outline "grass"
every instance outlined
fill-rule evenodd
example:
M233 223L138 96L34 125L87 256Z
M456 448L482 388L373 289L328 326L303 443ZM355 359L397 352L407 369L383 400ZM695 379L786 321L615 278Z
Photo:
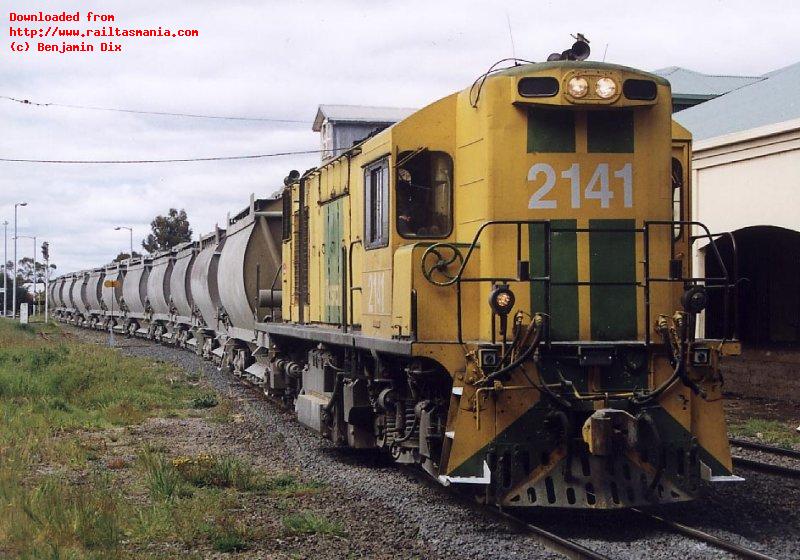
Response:
M790 426L775 420L770 420L753 418L731 425L732 434L760 439L765 443L787 447L800 446L800 434L795 430L796 426Z
M218 405L219 401L217 397L214 393L206 393L193 398L191 404L192 408L199 409L212 408Z
M305 511L303 512L288 514L282 518L282 522L285 529L291 534L323 534L343 537L345 533L340 523L329 520L313 512Z
M320 484L304 482L289 473L266 474L238 456L205 454L171 457L169 444L130 443L137 458L131 463L112 449L126 432L126 427L139 424L149 418L182 416L192 409L209 420L224 421L231 413L230 401L209 392L195 373L187 375L166 364L122 356L116 350L76 342L62 336L57 326L43 323L23 326L0 319L0 558L60 558L79 559L168 557L175 552L175 543L204 557L211 552L232 553L249 549L262 540L279 537L281 525L291 532L341 534L341 527L303 512L287 520L279 516L295 510L295 499L321 490ZM273 528L240 521L255 495L275 504Z

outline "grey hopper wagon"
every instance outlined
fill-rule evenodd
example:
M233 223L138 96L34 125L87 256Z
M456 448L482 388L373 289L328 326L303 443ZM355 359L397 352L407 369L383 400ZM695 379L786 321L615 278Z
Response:
M105 310L101 299L102 285L105 278L105 271L102 267L90 271L85 285L84 294L90 316L90 322L93 327L98 327Z
M147 334L147 309L149 305L147 299L147 283L151 267L151 260L148 256L127 260L127 270L123 287L123 308L126 314L126 329L129 334Z
M173 318L176 323L191 325L193 313L193 299L191 291L191 270L198 253L199 244L195 242L189 242L177 248L172 273L170 277L170 290Z
M73 296L73 291L75 284L78 280L79 276L78 273L73 273L65 278L65 282L62 290L64 307L68 310L68 315L70 316L74 315L76 308Z
M56 300L56 294L58 283L58 278L49 282L48 292L48 296L51 308L54 309L58 307Z
M189 242L175 248L175 257L172 272L170 276L170 291L172 319L172 339L178 344L183 345L188 343L190 330L194 326L193 299L191 291L191 271L199 251L199 242Z
M151 319L155 321L169 321L170 317L170 311L169 296L170 288L169 283L174 261L174 254L170 251L166 251L155 255L152 259L152 267L147 282L147 296L151 309Z
M149 336L157 339L170 338L169 323L171 319L170 292L170 277L172 273L174 262L174 251L165 251L155 255L152 259L152 267L147 282L147 297L150 304L150 325Z
M230 336L245 341L255 341L255 323L271 309L259 296L259 292L272 286L281 267L280 237L281 233L281 201L277 199L256 200L252 198L247 208L228 220L227 238L221 254L218 272L218 281L220 300ZM275 294L275 300L280 306L280 289Z
M266 352L258 348L255 324L280 307L281 296L279 275L281 268L281 244L282 203L280 199L255 199L251 196L249 206L228 220L227 238L220 258L218 280L224 320L227 326L228 338L225 345L223 362L231 367L236 374L250 374L259 382L263 381L264 368L255 362L254 356L259 352Z
M64 276L60 276L53 281L51 289L51 298L54 311L62 311L66 306L63 297L63 291L66 279Z
M82 271L75 274L75 279L72 285L70 294L72 306L75 311L74 323L78 325L83 325L88 316L88 305L85 299L86 286L88 282L88 272Z
M199 242L199 251L190 270L190 289L194 303L193 312L195 323L193 331L197 351L202 352L204 356L209 357L219 344L218 338L226 337L225 325L219 321L220 303L217 276L220 254L225 242L225 229L216 228L214 232L202 236Z

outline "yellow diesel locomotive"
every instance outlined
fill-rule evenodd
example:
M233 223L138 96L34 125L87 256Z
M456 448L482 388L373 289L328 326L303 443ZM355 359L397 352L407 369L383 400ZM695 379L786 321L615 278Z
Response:
M381 448L400 463L416 463L442 483L472 490L480 500L508 507L616 508L693 499L711 482L733 480L721 395L720 357L738 351L736 340L703 340L695 337L695 324L711 290L730 291L735 281L728 272L712 279L693 276L691 258L695 244L708 244L713 255L715 235L692 220L689 181L691 135L671 119L671 88L663 78L624 66L586 61L588 46L580 39L572 48L544 63L519 63L482 75L471 87L437 101L303 174L290 173L283 194L281 319L257 321L260 349L253 358L267 371L264 391L294 405L300 421L335 441L356 448Z

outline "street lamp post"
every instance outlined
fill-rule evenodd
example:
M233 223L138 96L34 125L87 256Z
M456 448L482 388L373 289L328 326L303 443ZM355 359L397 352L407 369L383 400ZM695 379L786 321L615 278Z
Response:
M114 231L119 231L124 229L129 231L130 237L130 241L129 258L132 259L133 257L133 231L131 227L123 226L116 226Z
M12 319L17 317L16 316L17 307L16 296L17 261L17 208L20 206L26 206L28 202L22 202L14 204L14 246L13 275L13 284L12 307Z
M6 317L7 313L7 261L8 263L7 254L7 227L9 223L6 219L3 223L4 229L4 258L2 267L3 271L3 309L2 316Z
M21 235L20 234L19 238L24 238L33 240L33 251L32 274L33 294L34 306L33 304L34 313L35 315L36 303L37 288L36 261L36 257L37 251L36 244L37 236Z

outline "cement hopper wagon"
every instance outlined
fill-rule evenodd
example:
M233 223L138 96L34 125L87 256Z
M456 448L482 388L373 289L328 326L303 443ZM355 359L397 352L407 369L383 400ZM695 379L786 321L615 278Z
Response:
M220 306L220 299L217 276L221 252L226 240L226 231L218 228L213 232L201 237L199 244L199 251L190 270L190 290L193 300L193 312L195 320L195 325L193 329L193 342L189 340L189 345L195 347L197 352L210 359L213 355L219 358L222 353L219 349L220 339L224 339L226 335L224 324L219 320Z
M137 335L147 335L148 329L148 316L147 285L152 263L150 257L141 257L127 261L127 271L123 285L123 293L122 306L125 312L125 330L130 336Z
M193 301L191 290L191 270L199 251L199 242L189 242L175 248L175 257L172 272L170 276L170 301L172 316L170 338L175 344L181 347L186 346L187 341L190 337L191 329L194 324Z
M280 199L255 199L251 196L250 205L228 220L227 238L220 258L218 278L222 308L221 316L227 328L228 336L225 344L222 364L238 375L247 374L254 377L256 382L263 382L264 368L257 366L248 371L255 360L254 355L258 348L255 324L264 320L265 316L274 314L280 306L281 298L279 273L281 269L281 245L282 203Z
M88 326L88 305L85 299L85 292L89 277L88 272L83 271L76 273L74 281L72 285L70 294L72 306L74 310L73 319L74 324L80 326Z
M147 295L150 306L150 326L148 337L160 341L168 337L169 327L171 320L170 297L170 277L172 273L174 262L174 251L165 251L154 256L152 260L152 267L147 282Z
M102 267L89 271L84 290L84 298L88 308L89 316L89 324L91 328L99 328L102 323L104 313L104 309L101 298L102 286L105 276L105 271Z

